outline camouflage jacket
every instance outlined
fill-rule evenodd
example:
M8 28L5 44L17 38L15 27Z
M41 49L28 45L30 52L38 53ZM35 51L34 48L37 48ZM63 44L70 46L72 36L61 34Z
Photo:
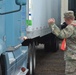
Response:
M51 26L50 24L50 27L52 31L53 35L54 34L61 39L67 38L67 50L65 51L64 58L66 60L76 60L76 26L71 25L65 26L67 27L61 30L59 27L58 28L56 24L52 24Z

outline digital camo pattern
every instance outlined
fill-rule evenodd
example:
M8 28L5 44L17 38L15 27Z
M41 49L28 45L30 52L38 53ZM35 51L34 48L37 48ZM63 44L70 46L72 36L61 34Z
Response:
M68 61L67 59L65 69L65 75L76 75L76 61Z
M52 33L56 35L58 37L62 39L67 38L67 49L64 54L64 59L66 62L65 71L65 75L76 75L76 26L70 25L69 25L65 28L61 30L58 28L56 24L52 24L54 25L50 25L50 27L52 31Z
M54 25L50 25L50 27L52 31L52 33L56 35L58 37L62 39L67 38L68 38L72 35L73 35L74 30L74 26L70 25L69 25L65 28L62 30L59 29L56 25L57 24L52 24Z

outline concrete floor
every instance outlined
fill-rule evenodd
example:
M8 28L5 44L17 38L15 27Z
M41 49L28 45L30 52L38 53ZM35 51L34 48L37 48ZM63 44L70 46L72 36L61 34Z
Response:
M37 53L36 51L37 55L37 65L35 73L35 75L65 75L65 67L64 56L64 52L59 50L55 53L48 52L44 52L46 51L42 48L45 46L41 45L43 46L39 46L37 49ZM41 47L41 48L40 49L40 47Z

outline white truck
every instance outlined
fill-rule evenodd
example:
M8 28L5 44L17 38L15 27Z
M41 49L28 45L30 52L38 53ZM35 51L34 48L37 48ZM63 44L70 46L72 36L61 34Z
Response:
M58 38L53 34L51 33L51 29L49 28L48 21L49 18L55 18L56 22L56 24L60 27L61 22L63 22L63 16L62 16L64 12L68 10L68 0L27 0L26 11L26 26L27 24L26 28L26 32L27 36L25 37L29 38L22 43L23 46L27 46L28 44L29 48L29 57L28 61L29 60L28 64L29 70L30 75L34 75L34 71L36 66L36 53L35 46L39 44L40 43L44 44L44 47L46 51L49 51L56 52L59 48Z
M27 23L26 29L26 33L28 38L29 39L25 41L24 40L23 45L27 46L26 45L30 46L29 47L29 53L30 51L29 56L29 73L32 75L34 75L34 73L36 65L36 54L35 45L39 44L40 43L44 44L44 47L46 51L50 51L55 52L59 49L59 45L58 38L54 35L51 33L51 29L49 28L48 21L49 18L55 18L56 22L56 25L57 23L58 27L62 27L60 26L64 21L64 16L63 18L64 14L63 16L64 12L65 12L69 10L75 11L74 12L76 17L76 0L27 0L26 11L26 25Z

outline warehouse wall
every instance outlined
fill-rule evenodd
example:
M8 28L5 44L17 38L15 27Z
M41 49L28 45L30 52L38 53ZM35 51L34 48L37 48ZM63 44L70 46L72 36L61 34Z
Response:
M61 0L61 24L64 20L64 15L63 15L67 10L68 12L68 0Z

